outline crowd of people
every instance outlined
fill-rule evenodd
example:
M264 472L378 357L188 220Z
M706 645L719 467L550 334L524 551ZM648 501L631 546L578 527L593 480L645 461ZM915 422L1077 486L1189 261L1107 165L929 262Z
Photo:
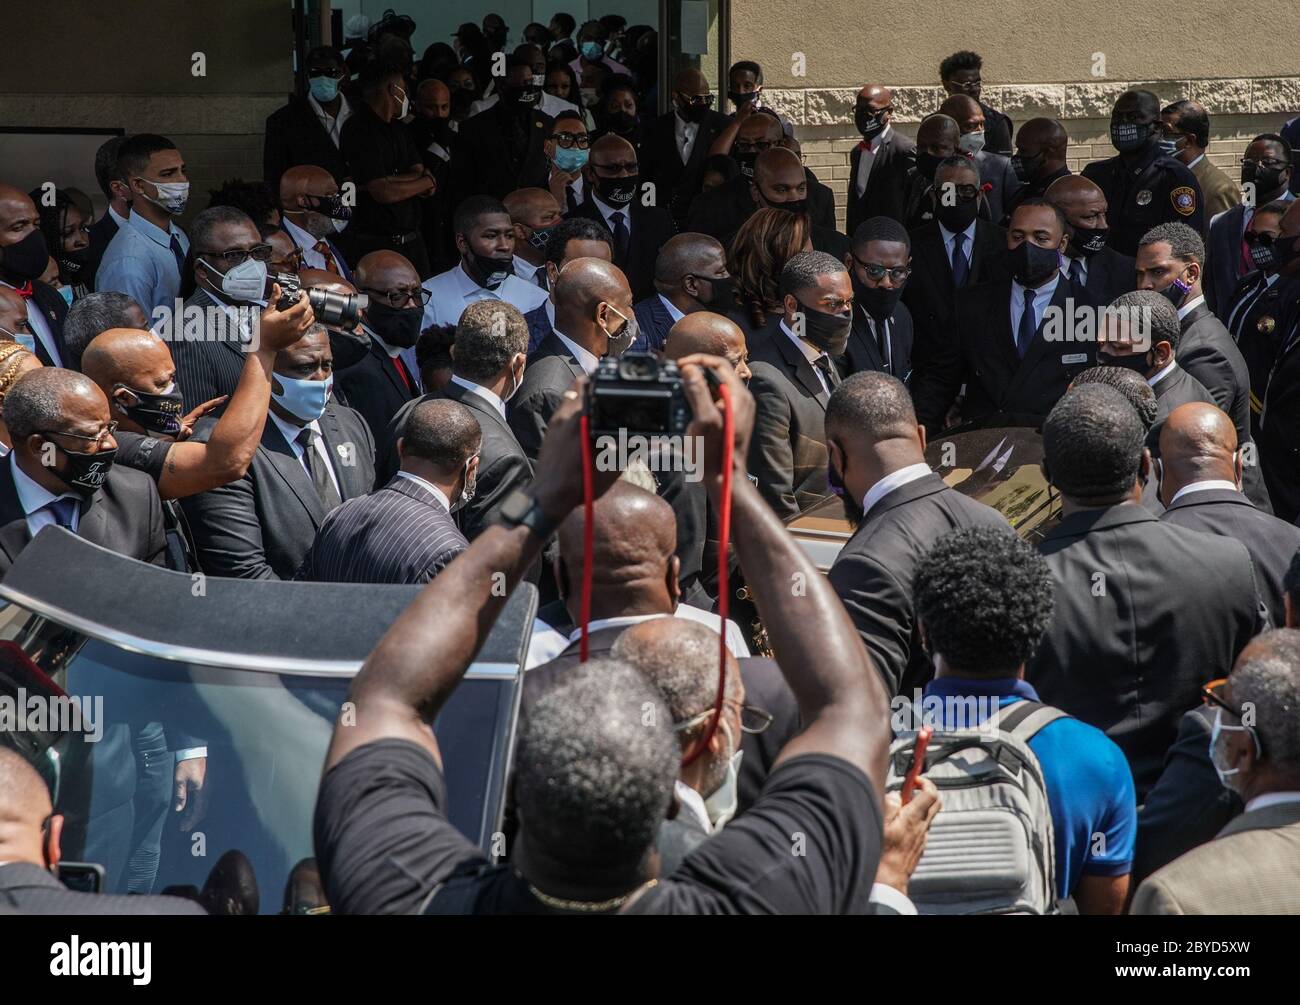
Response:
M195 213L183 152L165 136L141 132L105 142L94 165L107 209L97 218L84 192L0 191L0 576L44 527L57 526L121 555L195 576L427 586L379 641L351 686L356 718L335 727L315 811L315 858L294 871L308 913L1268 913L1300 910L1300 353L1300 182L1292 165L1300 118L1243 146L1239 182L1208 162L1209 115L1200 103L1127 90L1111 111L1113 155L1072 173L1061 121L1013 121L981 99L981 57L957 51L938 67L946 97L909 138L896 124L888 85L860 88L842 231L832 191L804 164L795 128L763 100L763 67L743 59L728 69L725 107L698 68L659 81L656 31L616 16L526 25L516 48L496 13L415 55L411 19L392 13L306 55L306 89L267 119L263 179L230 179ZM505 843L491 861L449 822L441 753L429 725L479 651L506 601L501 576L541 593L526 660ZM580 413L601 360L635 354L675 363L689 407L698 478L680 455L595 475L590 527L585 524ZM60 818L36 772L0 748L0 899L22 910L195 912L191 900L66 894L48 872L60 860ZM1036 429L1059 520L1031 545L1002 514L950 486L930 447L959 430L1003 426ZM836 495L852 532L825 575L784 526ZM202 787L206 749L168 750L180 786ZM897 719L900 703L927 716L929 748ZM723 591L755 616L720 612Z

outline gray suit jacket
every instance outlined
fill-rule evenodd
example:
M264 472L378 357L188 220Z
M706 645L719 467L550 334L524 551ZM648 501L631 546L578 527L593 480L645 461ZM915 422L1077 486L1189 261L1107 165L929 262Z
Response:
M15 862L0 867L0 912L11 910L21 914L69 916L102 915L207 915L200 905L184 898L167 896L125 896L83 893L69 890L49 871L33 863Z
M990 185L991 189L984 193L989 208L991 221L998 224L1004 219L1006 208L1010 203L1022 184L1016 175L1009 157L987 150L982 150L972 157L978 170L981 183Z
M1136 915L1175 914L1200 915L1300 914L1300 802L1289 802L1247 812L1230 821L1212 842L1199 846L1151 875L1137 890L1130 912Z
M518 391L508 405L509 423L518 443L530 460L536 460L551 416L559 406L564 394L578 377L583 375L582 367L574 356L556 335L552 334L542 341L535 352L530 356Z

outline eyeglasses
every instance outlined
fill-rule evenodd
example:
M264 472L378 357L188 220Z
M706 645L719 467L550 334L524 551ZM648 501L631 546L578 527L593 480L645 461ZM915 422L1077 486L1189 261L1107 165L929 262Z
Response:
M268 262L274 257L274 248L268 244L260 244L247 249L233 249L222 252L201 252L197 257L222 262L226 271L237 266L249 258L261 262Z
M863 262L854 255L854 260L857 265L862 268L867 276L874 281L879 281L887 275L894 283L902 283L906 281L912 271L910 267L889 267L876 263Z
M1253 164L1259 167L1275 167L1280 169L1288 166L1290 162L1273 158L1257 159L1243 158L1238 162L1242 166L1249 164Z
M410 289L397 289L386 291L362 287L362 291L373 296L377 299L386 301L390 306L397 308L409 302L419 306L427 305L432 295L430 291L418 286Z
M343 68L335 66L326 66L322 67L312 67L308 69L308 77L328 77L334 79L340 79L347 73Z
M982 79L978 77L971 80L961 82L954 80L947 81L948 84L962 91L970 92L982 88Z
M96 444L97 448L102 448L104 441L115 434L119 424L115 421L110 421L98 434L92 435L83 434L67 431L53 431L37 430L39 434L45 436L65 436L85 440Z
M738 141L734 145L734 149L741 153L762 152L778 145L778 142L762 140L754 141Z
M1221 696L1226 687L1227 678L1221 678L1212 681L1200 688L1203 704L1213 704L1229 712L1237 718L1241 718L1241 711L1230 704Z
M639 166L637 161L627 161L614 163L600 164L592 163L593 169L599 172L619 173L629 175L638 173Z
M741 728L743 733L754 735L764 732L774 721L774 715L755 705L745 704L740 706L741 716ZM681 733L707 721L714 713L714 707L672 725L674 733ZM735 705L729 701L723 704Z
M714 104L715 96L711 94L694 95L678 94L687 105L699 108L710 108Z
M581 149L588 149L590 145L590 136L586 133L558 132L552 134L549 138L555 141L559 147L566 149L576 148Z

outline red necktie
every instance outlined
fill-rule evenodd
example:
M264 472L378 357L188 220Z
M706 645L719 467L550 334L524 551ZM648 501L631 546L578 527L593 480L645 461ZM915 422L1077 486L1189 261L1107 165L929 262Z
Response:
M321 254L325 261L325 270L335 275L340 275L340 271L338 267L335 259L326 240L320 239L314 246L314 250Z
M28 280L23 286L18 287L14 287L15 292L24 300L30 300L34 293L32 281Z
M400 356L391 357L399 376L402 380L409 392L414 392L413 383L406 367Z

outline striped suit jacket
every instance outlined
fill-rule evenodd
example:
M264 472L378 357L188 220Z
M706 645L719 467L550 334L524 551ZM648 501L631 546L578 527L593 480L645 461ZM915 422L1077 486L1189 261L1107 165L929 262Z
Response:
M295 578L302 580L378 584L420 584L429 582L469 545L445 507L422 484L398 475L379 491L346 502L327 517Z
M232 338L214 338L215 332L205 325L203 340L186 340L180 331L175 332L169 345L176 367L176 378L187 410L223 395L232 395L239 381L247 358L243 345ZM220 305L206 290L199 288L183 305L186 315L192 307L205 311L211 308L219 311ZM174 329L184 323L182 318L174 322ZM220 415L224 410L224 406L212 415Z

